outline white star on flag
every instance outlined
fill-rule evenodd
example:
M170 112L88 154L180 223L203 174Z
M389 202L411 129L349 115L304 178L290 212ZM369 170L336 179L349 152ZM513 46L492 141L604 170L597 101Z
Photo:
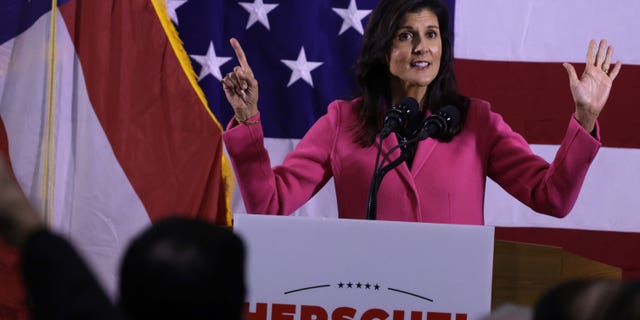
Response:
M177 7L178 8L187 2L187 0L166 0L166 8L169 16L172 21L177 25L179 25L178 18L176 11Z
M291 86L295 82L300 79L302 79L306 82L313 88L313 81L311 75L311 71L323 64L322 62L313 62L307 61L306 54L303 46L299 54L297 60L280 60L292 70L292 73L287 87Z
M363 26L361 20L365 17L370 14L371 10L358 10L356 4L356 0L351 0L348 9L336 8L332 8L334 12L335 12L343 19L343 23L340 30L339 35L343 34L346 30L352 27L356 30L362 35L364 32Z
M263 25L270 31L270 26L267 14L278 6L278 4L264 4L262 0L256 0L252 3L247 3L243 2L239 4L250 14L246 29L249 29L255 22L259 21Z
M213 75L218 81L221 81L222 77L221 75L220 66L227 62L227 61L231 60L231 57L217 57L214 48L213 43L211 41L206 55L191 55L191 58L197 62L202 66L198 80L199 81L205 77L209 74Z

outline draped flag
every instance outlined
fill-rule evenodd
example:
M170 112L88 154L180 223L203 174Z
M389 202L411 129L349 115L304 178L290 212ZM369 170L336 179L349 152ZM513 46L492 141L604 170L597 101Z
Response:
M53 229L67 235L87 260L109 292L114 293L119 259L130 239L152 222L167 216L178 215L198 218L221 224L230 224L231 169L224 157L221 139L222 128L210 110L162 0L92 1L70 0L61 1L23 0L5 0L0 11L0 90L1 142L18 182L33 205ZM5 250L0 259L0 317L24 303L19 286L11 275L17 268L16 257Z
M599 121L604 147L595 160L573 211L567 218L559 219L537 214L521 204L492 182L488 183L485 205L485 224L504 226L536 226L625 231L640 231L640 218L636 213L640 205L635 189L640 178L640 136L633 132L640 122L635 105L639 88L640 38L632 35L634 30L640 30L640 22L632 15L640 11L640 2L629 0L605 4L581 0L560 1L546 0L493 0L489 1L457 0L448 2L454 15L456 72L462 94L491 101L494 110L502 114L510 125L530 142L534 151L551 161L574 109L566 72L560 62L571 62L580 70L584 64L589 40L607 38L616 48L614 58L623 61L622 72L614 84L610 100ZM334 99L353 98L354 80L353 69L364 27L377 0L330 0L302 1L256 0L223 1L167 0L171 13L214 113L226 124L233 114L221 88L220 79L238 64L228 39L236 36L242 45L260 86L259 107L272 164L278 164L317 119L326 112L326 106ZM332 181L296 214L337 217L335 196ZM232 207L234 212L245 212L240 196L236 190Z

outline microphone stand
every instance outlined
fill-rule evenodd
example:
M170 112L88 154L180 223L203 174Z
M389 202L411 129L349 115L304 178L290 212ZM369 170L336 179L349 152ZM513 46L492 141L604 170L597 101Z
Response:
M368 194L366 216L366 220L376 220L377 214L377 194L383 178L390 170L398 166L406 159L403 153L396 159L388 165L383 167L384 164L392 153L397 149L403 146L419 140L419 137L415 137L397 145L390 149L384 156L382 161L378 167L379 159L382 147L382 140L381 138L377 153L373 177L371 181Z
M377 188L376 184L378 179L378 168L382 147L383 141L384 139L381 133L380 138L377 150L375 163L373 177L370 183L367 200L366 219L369 220L376 220L376 206Z

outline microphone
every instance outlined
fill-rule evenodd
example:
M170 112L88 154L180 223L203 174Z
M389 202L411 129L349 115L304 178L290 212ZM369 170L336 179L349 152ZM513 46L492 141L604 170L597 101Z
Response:
M394 106L390 110L385 117L383 129L381 130L380 137L382 139L388 137L391 133L396 131L404 126L404 122L411 118L411 116L417 113L419 109L418 103L415 99L410 97L407 97L402 99Z
M460 111L456 106L450 105L446 105L440 109L434 114L428 117L425 121L422 129L417 136L419 140L423 140L429 137L434 138L438 138L451 127L459 124L461 116Z

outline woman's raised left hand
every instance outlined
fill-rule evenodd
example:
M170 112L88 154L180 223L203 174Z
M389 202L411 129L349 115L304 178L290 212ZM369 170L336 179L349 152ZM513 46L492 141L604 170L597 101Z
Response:
M614 80L618 74L621 68L621 62L617 61L613 67L611 65L611 60L614 50L613 46L608 46L606 40L601 40L596 50L596 40L590 40L586 58L586 65L584 71L580 77L578 77L575 69L571 64L567 63L563 64L569 75L570 87L574 101L576 105L575 117L585 129L589 132L593 130L595 123L607 100Z

